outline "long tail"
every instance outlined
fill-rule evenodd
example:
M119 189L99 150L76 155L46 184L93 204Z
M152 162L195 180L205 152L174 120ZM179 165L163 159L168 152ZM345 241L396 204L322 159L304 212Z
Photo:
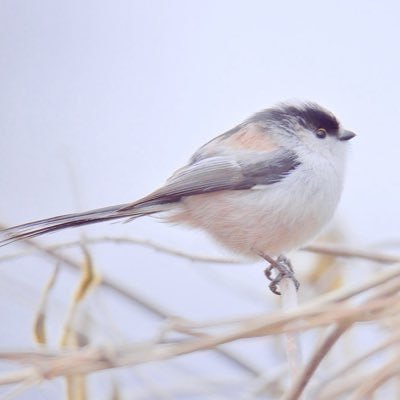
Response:
M133 208L131 203L102 208L85 212L63 215L31 222L9 228L4 230L0 230L0 246L5 245L17 240L26 239L52 232L68 228L91 224L100 222L126 218L132 219L147 215L153 214L164 210L166 208L161 205L139 206Z

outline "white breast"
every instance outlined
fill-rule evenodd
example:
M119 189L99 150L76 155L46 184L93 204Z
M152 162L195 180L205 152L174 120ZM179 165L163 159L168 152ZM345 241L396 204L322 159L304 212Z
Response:
M271 255L278 255L301 246L316 236L333 215L341 195L344 169L344 156L335 160L317 155L307 154L299 167L280 182L263 187L258 186L251 190L239 190L225 191L191 196L182 200L182 209L169 220L176 221L204 229L219 242L233 251L247 255L256 255L261 252Z

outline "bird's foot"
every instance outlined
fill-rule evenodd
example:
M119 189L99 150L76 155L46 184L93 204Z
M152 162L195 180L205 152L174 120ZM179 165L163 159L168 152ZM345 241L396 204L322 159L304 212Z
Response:
M271 257L267 255L263 254L261 256L271 265L264 270L266 278L272 282L269 285L270 290L275 294L279 295L281 294L278 288L279 283L285 278L291 279L295 286L298 291L300 284L298 280L296 279L293 268L289 259L282 255L275 260ZM272 275L274 270L277 272L276 276Z

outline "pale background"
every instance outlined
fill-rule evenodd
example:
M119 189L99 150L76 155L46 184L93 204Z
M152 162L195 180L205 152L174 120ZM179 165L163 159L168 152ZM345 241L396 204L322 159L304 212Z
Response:
M204 142L230 128L253 112L287 99L306 99L316 101L335 112L345 127L358 133L352 145L344 194L334 222L344 230L347 243L367 248L371 244L399 239L399 154L400 26L398 22L400 7L396 1L190 1L33 1L1 0L0 5L0 222L10 225L55 215L131 201L156 188ZM264 311L275 304L262 299L269 297L262 275L263 264L236 267L195 265L145 249L109 245L94 248L99 270L154 300L175 314L200 320ZM0 307L4 323L0 328L1 346L27 346L31 344L30 324L34 307L52 266L39 257L0 265L2 300ZM138 236L199 254L226 255L201 233L164 225L152 219L144 219L128 224L103 224L83 229L89 234ZM123 339L144 337L155 330L153 322L131 307L121 305L105 294L96 294L97 299L92 306L103 303L101 323L105 326L116 325ZM75 275L64 272L55 296L54 320L64 307L76 279ZM80 230L74 230L42 239L46 243L79 238ZM218 361L200 354L195 368L221 368ZM52 383L42 392L32 392L24 398L48 398L57 384ZM231 288L238 283L252 294L244 298ZM257 359L258 351L249 344L245 354L254 351L254 363L267 361ZM16 252L20 247L14 245L0 250L3 254ZM219 280L232 282L227 291ZM115 337L111 328L104 336Z

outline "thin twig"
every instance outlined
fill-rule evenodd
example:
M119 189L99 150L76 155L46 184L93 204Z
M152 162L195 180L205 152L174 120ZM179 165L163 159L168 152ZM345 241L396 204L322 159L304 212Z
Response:
M146 247L169 255L188 260L192 262L222 264L242 264L246 262L236 259L231 259L219 257L211 257L182 251L178 249L167 246L145 239L130 237L117 237L106 236L102 237L85 238L85 244L96 244L109 243L133 245ZM65 242L53 245L45 246L49 250L58 250L70 247L76 247L82 244L81 240L75 240L73 241ZM0 257L0 261L6 261L24 256L31 255L33 251L25 252L11 254ZM32 241L32 239L24 239L24 241Z
M344 366L337 370L332 373L325 378L323 382L319 383L317 388L312 391L314 398L319 398L323 396L325 391L329 390L329 385L333 382L335 382L335 386L337 386L337 378L346 376L346 373L350 371L354 371L355 368L364 361L372 356L389 348L393 345L400 343L400 332L396 332L396 333L392 335L383 342L374 347L367 352L352 360Z
M316 243L303 248L302 250L309 252L321 254L325 254L337 257L353 258L362 259L375 262L387 264L396 263L400 262L400 256L396 256L384 253L367 251L360 249L351 248L340 245L332 244L324 244Z
M28 367L30 368L25 368L20 370L2 373L0 375L0 386L12 384L19 383L29 380L33 377L40 377L40 374L37 373L36 368L32 367Z
M336 342L349 327L355 322L353 321L349 320L335 326L335 328L315 351L313 355L289 392L284 396L284 400L294 400L298 399L317 368L325 356ZM388 299L390 294L398 291L398 283L393 281L385 282L384 287L379 287L376 294L375 292L365 303L367 305L383 299L384 301ZM396 302L399 300L395 297Z
M279 386L282 379L286 374L288 370L286 364L279 367L274 368L273 371L268 370L262 377L256 378L249 390L244 396L243 400L252 399L263 394L267 392L268 389L272 386Z
M377 274L366 282L351 288L344 288L313 300L293 311L273 314L269 320L259 317L249 318L234 322L230 321L231 327L226 321L215 325L208 323L210 329L223 329L224 333L210 334L199 329L207 324L183 324L181 331L194 336L188 340L184 339L174 343L137 343L127 347L125 351L120 347L82 349L76 352L58 352L45 360L31 358L34 368L32 374L38 374L45 379L51 379L60 376L68 376L72 373L89 373L97 370L141 363L153 360L162 360L195 351L207 349L215 350L215 346L242 338L269 335L285 332L297 335L301 331L319 326L335 324L339 326L365 320L377 321L399 311L400 301L396 294L400 287L400 273L398 268ZM307 250L342 257L353 257L383 263L393 263L399 261L399 257L347 248L323 245L322 247L312 246ZM303 378L300 389L300 394L322 360L340 335L334 341L330 335L325 340L325 354L319 347L296 382ZM150 303L150 308L146 307L153 314L166 319L170 314ZM387 369L382 372L381 379L371 390L381 385L394 370ZM66 257L58 250L52 247L47 255L52 258ZM113 288L109 286L110 280L106 278L107 283L103 285L123 296L119 283ZM361 304L355 306L355 301L347 301L360 294L367 296L367 302L360 296ZM154 248L152 243L136 243L168 253L168 248ZM172 249L171 255L182 257ZM120 243L132 243L124 238ZM19 352L20 360L24 360L24 355ZM101 238L108 241L113 238ZM142 354L144 348L147 354ZM132 293L128 293L127 299ZM287 397L291 399L299 397ZM133 301L137 303L136 297Z
M43 290L39 304L38 309L35 315L33 323L33 333L35 342L44 345L47 341L46 329L45 325L46 321L46 310L48 302L48 299L50 292L54 285L59 271L59 265L57 264L53 270Z
M245 262L237 259L232 259L217 257L210 257L186 252L146 239L132 237L105 236L101 237L94 237L86 239L88 244L97 244L109 242L124 244L137 245L144 246L163 253L189 260L193 262L225 264L241 264ZM353 258L366 260L386 264L390 264L400 262L400 256L393 255L376 251L367 251L362 249L346 247L346 246L329 243L315 243L300 250L313 253L330 255L336 257ZM47 246L47 249L55 250L63 248L80 246L81 242L80 240L71 241ZM4 255L0 257L0 262L22 257L32 254L32 251L26 252L22 252ZM0 229L5 229L4 225L0 225ZM31 239L26 239L23 241L28 241Z
M173 343L167 343L155 344L151 342L134 343L130 345L86 348L61 352L29 352L25 354L21 352L17 353L0 353L0 358L35 364L37 368L28 370L31 374L35 372L45 379L53 379L60 376L68 376L79 373L84 374L100 370L139 364L157 360L160 361L201 350L207 350L212 349L219 345L243 338L279 333L276 328L270 330L265 324L265 316L260 321L256 321L252 324L241 325L238 329L232 330L219 335L198 337ZM323 345L318 348L314 356L295 385L292 392L297 393L303 388L323 357L340 335L343 328L357 320L360 315L359 309L364 307L359 306L354 308L353 318L346 317L343 321L343 325L330 335ZM398 299L392 296L385 299L374 299L375 302L368 301L365 306L389 308L393 301ZM303 316L291 327L281 323L280 334L293 329L299 330L298 326ZM287 399L297 398L292 396ZM364 308L361 313L365 312Z
M290 375L293 379L296 377L302 366L302 353L300 343L297 332L290 332L284 335L285 348ZM283 278L279 286L281 294L282 308L282 312L298 309L298 299L296 286L291 278Z
M388 380L396 375L400 374L400 366L399 368L400 357L397 353L396 356L392 358L392 360L387 363L372 374L364 381L363 385L359 386L353 394L349 398L349 400L361 400L369 398L373 395L374 392Z
M141 307L152 314L152 316L163 319L167 319L173 315L173 313L171 313L147 299L142 295L130 289L126 288L119 283L103 275L100 285L110 290L125 299ZM72 258L46 246L40 244L34 239L26 239L20 243L33 247L37 251L54 261L55 260L65 266L75 271L79 271L81 267L80 263ZM219 355L237 367L254 376L259 376L260 374L259 370L249 362L225 349L214 349ZM0 228L4 228L1 224Z
M301 372L290 390L285 394L282 400L297 400L301 395L310 379L316 370L323 359L337 341L348 328L351 324L347 323L343 323L336 326L333 330L314 352L314 353L310 360L307 364L305 368Z
M17 385L7 392L1 395L0 396L0 400L10 400L15 398L39 383L40 383L40 379L36 378L33 376L21 382Z
M348 398L348 393L352 391L356 388L363 384L368 378L370 374L362 374L348 374L345 379L343 379L339 382L335 382L335 385L332 384L331 387L327 393L324 393L313 398L320 400L334 400ZM346 395L346 397L342 396Z

